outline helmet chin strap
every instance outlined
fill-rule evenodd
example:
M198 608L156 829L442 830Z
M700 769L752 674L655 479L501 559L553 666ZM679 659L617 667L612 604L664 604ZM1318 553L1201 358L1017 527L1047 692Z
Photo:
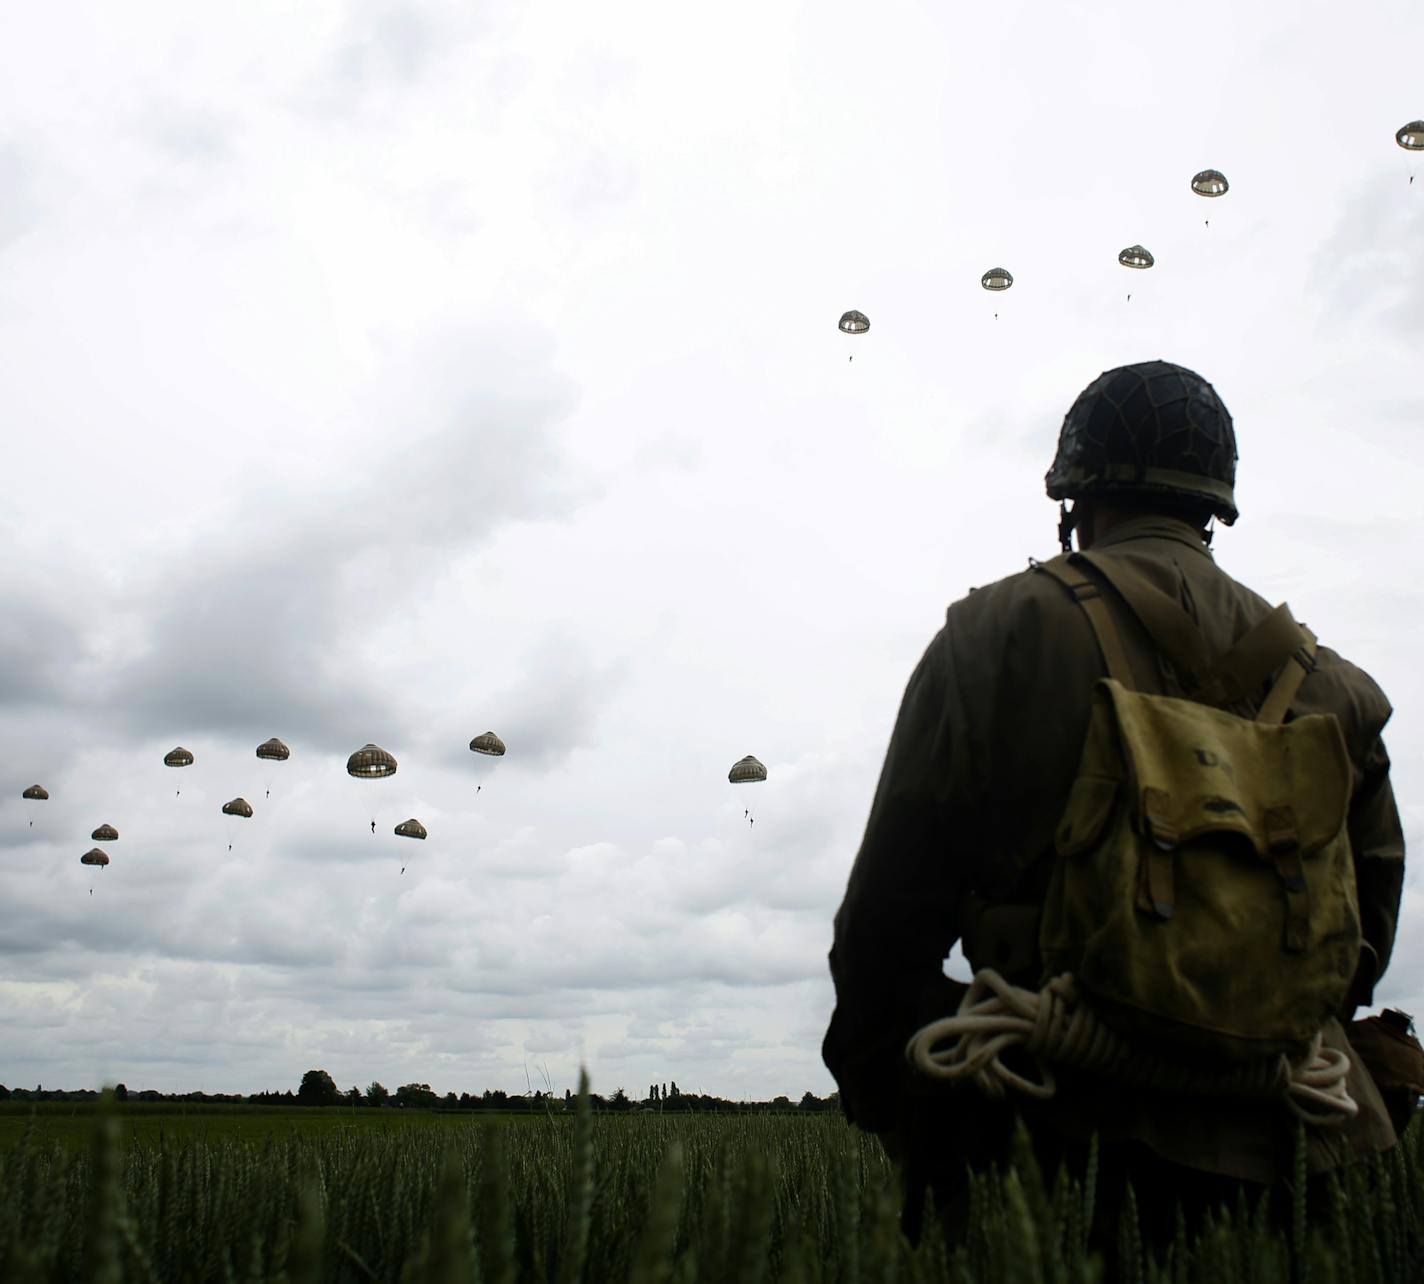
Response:
M1077 517L1076 512L1070 512L1066 500L1060 500L1060 517L1058 531L1062 553L1067 554L1072 552L1072 534L1076 524Z

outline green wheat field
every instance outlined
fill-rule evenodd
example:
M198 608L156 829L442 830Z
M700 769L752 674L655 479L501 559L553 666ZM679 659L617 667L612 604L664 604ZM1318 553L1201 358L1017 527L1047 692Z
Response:
M1110 1271L1085 1242L1093 1200L1092 1172L1041 1179L1024 1147L1014 1170L978 1181L968 1241L948 1249L933 1220L918 1250L900 1238L894 1173L877 1144L832 1115L591 1115L582 1104L578 1112L493 1118L419 1112L231 1109L7 1110L0 1114L0 1280L13 1284L35 1281L267 1281L550 1282L869 1284L876 1281L1053 1282L1104 1280L1389 1284L1424 1278L1424 1133L1412 1126L1393 1155L1350 1171L1332 1187L1330 1215L1308 1219L1301 1198L1288 1227L1272 1230L1263 1209L1238 1205L1197 1235L1149 1250L1125 1217Z

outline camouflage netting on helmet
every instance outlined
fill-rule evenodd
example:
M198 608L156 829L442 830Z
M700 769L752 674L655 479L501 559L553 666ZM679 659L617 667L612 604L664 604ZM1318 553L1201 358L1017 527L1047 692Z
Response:
M1129 496L1174 495L1203 500L1224 523L1231 524L1238 515L1233 490L1237 452L1231 416L1211 385L1194 371L1161 360L1125 366L1104 373L1082 392L1064 419L1055 459L1045 478L1048 497L1061 500L1101 494Z

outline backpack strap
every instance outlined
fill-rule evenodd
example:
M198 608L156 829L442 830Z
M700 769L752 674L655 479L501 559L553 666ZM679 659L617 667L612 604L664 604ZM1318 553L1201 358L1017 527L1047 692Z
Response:
M1186 693L1194 693L1209 665L1209 657L1197 622L1177 600L1164 592L1128 563L1119 558L1080 552L1070 556L1086 563L1107 580L1135 615L1155 645L1173 666Z
M1317 643L1316 636L1305 625L1297 625L1301 638L1300 643L1285 664L1257 714L1256 722L1273 724L1282 722L1304 679L1316 666L1315 655Z
M1204 675L1194 698L1213 705L1224 705L1246 700L1280 669L1304 643L1301 627L1294 619L1287 604L1282 603L1255 624L1227 651L1218 658Z
M1047 573L1063 585L1083 609L1091 625L1110 676L1130 690L1138 689L1127 654L1109 608L1095 579L1084 574L1073 562L1071 556L1064 554L1045 562L1031 562L1033 569Z

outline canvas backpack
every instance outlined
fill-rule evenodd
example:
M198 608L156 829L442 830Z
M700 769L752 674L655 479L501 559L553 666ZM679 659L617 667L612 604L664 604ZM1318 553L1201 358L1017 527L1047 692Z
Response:
M1362 942L1351 847L1345 826L1353 777L1340 727L1332 715L1307 715L1283 721L1304 677L1314 665L1315 638L1281 604L1219 658L1206 656L1199 628L1182 606L1121 559L1075 552L1038 566L1063 584L1088 615L1110 674L1097 682L1079 768L1055 836L1055 857L1037 938L1046 976L1069 972L1102 1021L1124 1035L1165 1042L1190 1060L1245 1062L1269 1055L1301 1056L1325 1021L1343 1007ZM1189 699L1140 690L1113 617L1125 604L1178 675ZM1275 676L1254 720L1218 707L1248 701Z

